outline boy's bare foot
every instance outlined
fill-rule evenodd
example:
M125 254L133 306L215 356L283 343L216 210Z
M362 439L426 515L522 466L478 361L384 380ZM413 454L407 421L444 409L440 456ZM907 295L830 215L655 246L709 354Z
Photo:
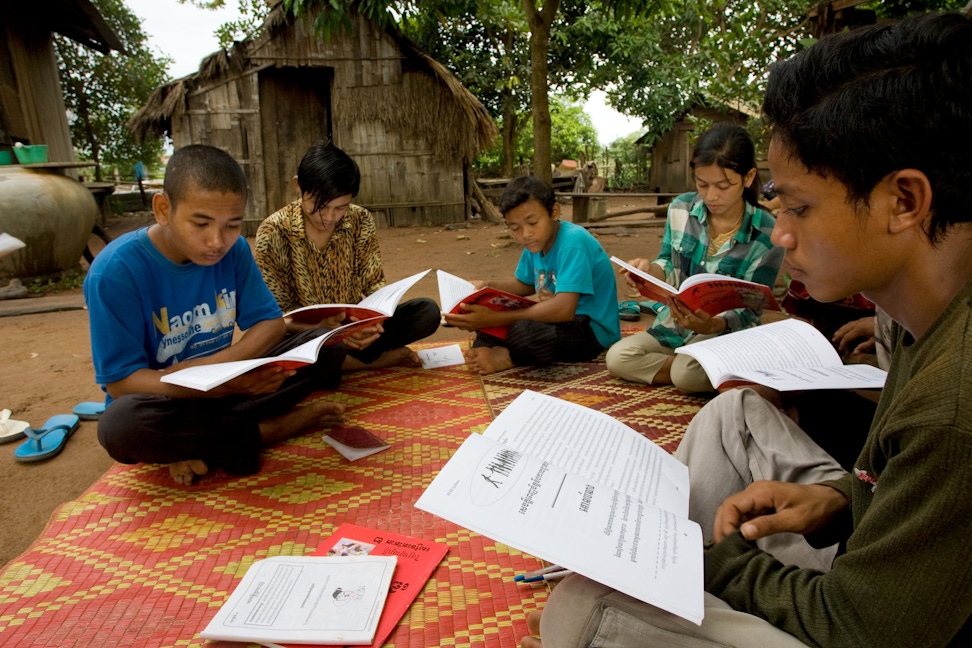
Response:
M489 374L511 368L515 366L510 357L509 351L504 347L477 347L466 349L463 353L467 363L472 370L482 375Z
M188 460L169 464L170 474L176 483L182 485L191 485L197 476L202 476L208 473L208 466L203 460Z
M531 635L521 638L521 648L541 648L542 645L540 637L540 627L541 611L537 610L528 614L526 619L528 631Z
M343 404L318 400L310 402L306 405L296 408L285 414L278 417L261 421L259 427L262 440L264 444L270 444L287 439L313 427L332 427L343 424L345 420Z
M377 369L395 366L417 367L421 366L421 361L417 354L408 347L400 347L385 352L371 363L364 363L350 355L346 356L342 369L346 371L352 371L366 369Z

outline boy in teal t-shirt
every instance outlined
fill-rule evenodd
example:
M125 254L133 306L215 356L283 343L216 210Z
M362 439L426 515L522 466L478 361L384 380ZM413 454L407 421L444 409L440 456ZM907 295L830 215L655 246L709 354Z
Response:
M464 304L462 314L446 314L445 319L450 324L464 330L478 331L473 347L465 352L467 363L480 374L487 374L517 366L545 365L557 362L589 361L620 339L615 277L609 258L596 239L581 226L559 221L560 205L556 203L553 188L536 177L520 177L510 183L500 199L500 207L511 234L524 248L513 279L473 282L477 288L488 286L521 296L537 295L537 304L518 310L496 312L484 306ZM485 333L479 329L508 326L505 340Z

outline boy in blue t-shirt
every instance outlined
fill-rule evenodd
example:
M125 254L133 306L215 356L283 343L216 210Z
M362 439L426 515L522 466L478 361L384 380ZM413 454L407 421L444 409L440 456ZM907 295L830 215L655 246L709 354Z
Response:
M513 279L473 283L478 288L489 286L521 296L536 295L539 303L524 309L496 312L480 305L463 305L464 313L444 316L448 323L461 329L478 331L473 347L465 352L467 363L480 374L487 374L517 366L545 365L557 362L577 362L590 360L620 339L615 276L609 258L599 243L583 227L559 221L560 207L550 186L537 177L514 178L501 197L499 206L511 234L524 248ZM502 340L479 329L508 325L507 337Z
M256 473L261 445L282 440L309 428L342 423L343 406L319 400L294 411L294 406L315 390L336 388L345 351L343 345L322 348L316 363L293 371L271 366L258 368L204 393L159 381L164 374L191 366L277 355L320 334L317 330L288 337L283 315L262 279L241 229L247 196L245 175L230 155L211 146L191 145L174 152L167 166L163 192L152 197L156 224L122 236L98 254L85 280L84 293L88 309L96 380L106 392L108 406L98 424L98 439L112 458L123 463L164 463L177 483L188 484L215 465L235 474ZM245 333L233 344L235 326Z

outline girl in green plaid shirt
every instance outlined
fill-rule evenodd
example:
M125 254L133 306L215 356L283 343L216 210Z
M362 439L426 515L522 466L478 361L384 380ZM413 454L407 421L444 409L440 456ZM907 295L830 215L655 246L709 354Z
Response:
M666 227L659 255L654 261L634 258L629 263L678 288L685 279L697 273L716 273L773 286L783 257L783 249L773 245L770 238L776 219L758 204L758 176L753 142L744 128L730 123L720 123L699 137L691 159L697 190L677 197L669 207ZM670 384L687 393L715 391L696 359L673 352L680 346L748 327L758 322L761 313L750 309L736 309L711 317L702 311L691 311L676 298L658 314L654 322L646 331L624 338L609 349L606 359L610 374L630 381L659 385Z

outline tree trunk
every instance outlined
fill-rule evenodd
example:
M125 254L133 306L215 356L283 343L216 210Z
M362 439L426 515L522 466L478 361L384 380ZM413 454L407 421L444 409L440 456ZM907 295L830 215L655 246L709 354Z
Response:
M548 56L550 29L559 5L559 0L546 0L541 9L537 10L535 0L523 0L523 5L530 28L531 92L531 106L532 110L534 146L533 174L549 183L552 182L551 153L551 123L548 96Z
M511 96L504 103L503 109L502 132L502 148L503 146L501 175L508 178L513 176L515 136L517 129L517 117Z
M472 185L472 190L473 196L480 205L482 215L490 222L499 224L504 222L503 216L495 205L485 197L477 182L473 178Z

